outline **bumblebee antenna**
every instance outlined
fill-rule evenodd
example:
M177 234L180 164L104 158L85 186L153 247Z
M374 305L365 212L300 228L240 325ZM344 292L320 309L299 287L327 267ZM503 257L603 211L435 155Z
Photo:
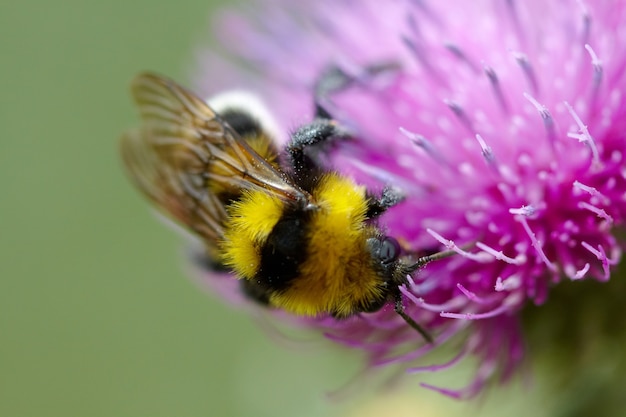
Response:
M449 257L458 253L453 250L446 250L444 251L438 252L434 254L423 256L419 258L412 264L408 266L411 272L412 272L422 267L431 262Z

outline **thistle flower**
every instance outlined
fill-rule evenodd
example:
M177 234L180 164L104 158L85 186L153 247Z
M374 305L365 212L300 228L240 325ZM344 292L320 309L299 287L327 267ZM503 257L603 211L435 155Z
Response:
M403 289L407 312L436 336L434 345L421 345L413 331L390 308L342 321L327 317L298 321L322 331L330 340L366 352L371 367L401 362L410 372L431 371L452 366L469 354L478 358L478 369L468 385L457 390L425 386L457 398L473 397L491 379L507 380L522 361L525 343L519 324L519 313L527 303L548 303L552 287L580 280L608 281L623 248L613 232L622 227L626 213L626 171L623 152L626 147L626 0L610 0L586 3L581 0L529 1L445 1L394 0L383 5L375 0L306 1L260 0L253 12L225 12L216 19L217 32L226 53L203 52L195 86L208 94L235 87L257 92L274 112L284 142L295 125L311 120L322 74L334 69L354 81L346 88L321 97L332 116L356 131L356 140L338 143L329 157L331 166L373 188L391 184L403 190L407 200L387 212L380 221L390 235L401 237L416 251L431 251L443 245L460 255L425 266ZM461 341L460 353L447 364L414 368L411 364L453 337ZM206 280L238 297L232 279L209 274Z

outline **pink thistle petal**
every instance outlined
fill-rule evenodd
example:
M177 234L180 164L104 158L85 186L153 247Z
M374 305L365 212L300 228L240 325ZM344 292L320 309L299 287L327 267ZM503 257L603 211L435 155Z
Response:
M494 309L490 311L482 313L455 313L441 312L440 315L441 317L457 319L468 320L479 320L494 317L507 312L512 308L510 307L519 305L521 298L516 293L506 299L501 305Z
M501 251L497 251L481 242L476 242L476 246L480 249L487 253L491 255L495 258L514 265L521 265L525 260L523 256L517 256L516 258L512 258L505 255Z
M412 373L435 372L448 369L455 366L457 364L464 358L466 357L467 353L464 349L462 351L449 361L445 363L441 364L426 366L415 367L407 369L407 373Z
M278 142L287 142L291 130L314 117L316 98L327 106L333 117L356 133L352 141L340 141L324 157L329 166L375 192L388 184L401 189L406 198L377 221L387 234L403 239L416 255L434 253L440 244L457 255L429 264L414 273L399 289L405 302L405 312L434 336L435 344L426 344L395 312L391 303L380 310L339 321L333 317L291 318L282 312L273 312L277 319L318 330L332 341L367 353L368 366L402 365L410 369L440 370L471 356L478 358L476 373L465 387L457 390L422 385L455 398L471 398L493 380L504 381L514 374L524 356L524 340L518 317L524 305L550 302L551 288L577 280L609 281L625 244L614 231L623 229L626 217L626 44L625 40L626 0L587 2L580 0L545 1L392 1L381 7L378 1L318 0L255 0L259 7L250 13L225 13L218 18L218 31L226 57L211 51L202 54L196 84L208 93L231 87L252 89L271 105L281 130ZM447 364L419 367L412 363L451 340L460 344L460 354ZM348 86L319 98L315 87L329 68L338 68L354 80ZM234 303L245 303L233 280L207 271L205 281ZM374 65L386 70L368 71Z

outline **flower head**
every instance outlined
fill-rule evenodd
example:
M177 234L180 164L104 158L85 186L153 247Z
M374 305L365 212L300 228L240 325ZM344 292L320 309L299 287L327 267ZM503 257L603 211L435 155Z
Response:
M432 2L403 0L382 3L372 0L310 1L258 0L262 5L254 15L230 11L216 20L226 56L204 51L196 85L208 93L231 87L247 88L260 94L274 111L286 142L290 129L313 118L315 100L321 100L329 113L356 132L356 140L339 143L330 156L332 167L375 189L389 183L403 190L407 199L384 215L380 222L390 235L404 239L413 250L432 251L444 246L460 255L427 265L403 289L407 313L435 335L435 344L419 346L413 330L391 308L341 321L328 317L300 321L321 330L332 340L367 352L371 366L413 361L461 333L464 347L449 364L408 369L414 372L452 366L468 353L479 357L479 367L469 386L456 390L429 387L458 398L475 395L494 375L507 380L523 358L523 336L518 325L518 313L526 303L542 304L548 300L551 287L565 281L588 279L607 281L623 247L612 234L626 216L626 96L626 0L610 0L586 3L581 0L535 1L461 1ZM337 71L351 81L338 91L320 89L320 80L327 71Z

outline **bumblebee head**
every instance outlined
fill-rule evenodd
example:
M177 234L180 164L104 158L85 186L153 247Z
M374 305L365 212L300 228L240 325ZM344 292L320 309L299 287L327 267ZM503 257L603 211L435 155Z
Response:
M385 281L387 300L393 300L396 312L405 320L407 324L419 333L428 343L434 343L434 340L430 333L426 330L405 312L400 287L408 283L407 277L430 262L453 255L455 252L450 250L436 253L431 255L420 257L416 259L409 254L401 257L402 248L398 241L392 237L382 235L378 235L365 240L373 262L374 267ZM380 299L377 303L373 303L367 311L375 311L383 305L384 300Z
M378 236L367 238L366 244L375 267L384 278L387 283L392 286L401 285L406 282L406 275L414 271L416 268L410 269L411 265L406 264L400 257L402 250L398 241L394 238L389 236L380 235Z
M373 259L383 265L391 265L398 260L401 252L401 247L397 240L392 237L386 236L379 236L368 238L366 243Z
M392 285L403 285L407 281L406 277L427 264L435 260L442 259L456 254L452 250L438 252L427 256L423 256L416 259L410 255L401 257L402 251L402 247L398 241L392 237L383 235L367 238L366 243L374 264L381 273L382 276L386 277L388 283Z

